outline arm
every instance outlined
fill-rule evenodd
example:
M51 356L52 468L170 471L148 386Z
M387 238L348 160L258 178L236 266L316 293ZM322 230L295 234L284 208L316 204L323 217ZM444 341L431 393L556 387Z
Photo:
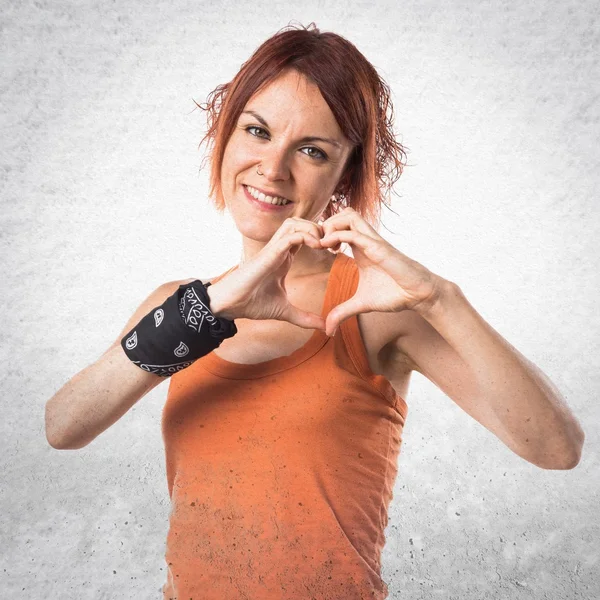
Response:
M414 369L423 374L471 416L493 433L519 456L541 468L550 469L572 469L580 460L585 434L557 388L539 368L521 354L491 327L476 311L455 283L443 280L438 298L434 303L404 314L403 332L393 343L392 358L386 367L391 378L395 364L408 357Z
M115 341L99 359L75 375L46 403L45 412L46 436L49 444L55 449L80 449L88 444L119 419L140 399L165 379L155 374L145 372L130 361L120 344L122 338L153 308L163 303L177 288L181 282L170 282L160 286L145 299L129 320Z
M391 340L385 347L382 374L390 381L408 365L428 378L471 416L493 433L519 456L541 468L552 469L571 469L577 465L581 455L585 434L558 390L544 374L497 333L474 309L456 284L440 277L387 242L353 208L347 207L323 223L322 247L330 248L342 241L351 245L359 277L355 295L333 308L327 317L326 332L333 331L350 316L364 312L392 312L389 323Z

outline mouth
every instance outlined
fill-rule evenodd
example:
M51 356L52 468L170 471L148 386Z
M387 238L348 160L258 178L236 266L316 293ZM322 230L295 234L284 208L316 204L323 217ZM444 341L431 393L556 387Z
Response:
M276 197L266 195L259 190L250 186L243 184L244 192L247 199L257 207L269 211L279 211L287 209L293 205L294 203L286 198Z

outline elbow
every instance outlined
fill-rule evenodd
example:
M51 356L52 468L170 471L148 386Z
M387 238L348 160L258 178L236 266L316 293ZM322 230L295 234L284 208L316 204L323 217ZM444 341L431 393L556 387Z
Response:
M564 470L569 470L574 468L578 465L581 460L585 438L585 433L578 422L577 423L575 439L572 450L569 456L569 460L565 462L564 466L561 468Z
M564 469L573 469L578 465L581 460L583 448L583 444L585 439L585 435L582 430L582 436L581 441L576 448L574 452L570 461Z
M580 460L580 456L567 461L563 462L559 464L552 464L551 466L545 465L536 465L541 468L547 470L570 470L575 468L579 464Z
M67 441L55 431L53 431L46 423L45 435L46 433L46 439L49 445L54 449L61 450L70 449L69 445L65 442Z
M566 465L563 469L564 470L570 470L575 468L579 463L581 459L581 454L579 454L578 456L568 463Z
M62 438L52 437L46 430L46 438L48 443L53 449L62 450L73 450L80 449L86 446L89 442L77 444L68 441Z
M80 449L89 444L93 440L75 440L59 433L46 426L46 438L48 443L53 449L62 450L75 450Z
M562 453L562 459L557 463L555 460L552 466L538 465L545 469L556 470L570 470L575 468L580 463L582 455L585 438L585 433L578 421L574 420L573 432L569 437L571 438L568 447L569 448Z
M565 449L558 451L553 448L549 452L541 453L537 453L534 457L528 456L529 457L522 456L527 461L544 470L569 470L573 469L580 463L582 455L583 443L584 435L578 443L572 443Z
M49 445L54 449L63 449L61 445L58 440L55 440L49 433L47 429L46 431L46 438Z
M57 427L55 426L56 418L52 413L51 399L45 406L45 433L48 444L55 449L66 449L62 437L59 432Z
M64 445L62 442L61 438L56 430L53 426L54 419L50 410L49 403L47 403L45 409L45 431L46 439L48 443L52 448L57 449L64 449Z
M83 448L92 440L76 443L78 442L65 434L61 427L57 427L56 423L57 419L53 415L48 405L46 405L45 414L45 433L47 442L53 449L62 450L71 450Z
M565 453L564 457L562 461L558 463L554 463L550 466L543 464L537 465L544 469L549 470L570 470L575 468L581 461L582 454L583 440L581 444L576 447L569 453Z

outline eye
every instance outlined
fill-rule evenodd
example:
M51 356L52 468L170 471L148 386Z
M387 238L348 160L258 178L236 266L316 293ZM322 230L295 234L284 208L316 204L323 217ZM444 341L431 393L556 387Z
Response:
M264 129L260 127L252 126L248 126L250 127L246 127L246 131L250 132L250 130L254 130L261 131L266 133ZM251 133L254 137L262 137L262 136Z
M318 155L314 155L308 154L311 158L319 159L320 160L324 160L327 158L325 154L322 151L315 147L307 147L302 150L310 150L315 151L319 154Z
M249 132L252 136L264 139L269 138L266 130L261 127L255 126L249 126L244 129ZM324 152L319 149L315 147L306 147L301 150L307 150L312 151L317 153L315 154L307 154L307 156L316 160L326 160L327 156ZM266 135L264 136L256 133L252 133L251 130L255 130L258 132L262 132Z

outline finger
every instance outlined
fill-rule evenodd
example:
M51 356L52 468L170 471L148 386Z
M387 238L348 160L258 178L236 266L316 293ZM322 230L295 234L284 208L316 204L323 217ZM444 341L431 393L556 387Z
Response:
M379 235L373 227L362 218L360 214L350 207L346 208L323 222L323 229L324 235L336 230L345 230L350 229L357 231L373 238L377 238Z
M318 239L322 237L324 233L323 228L321 225L312 221L295 217L290 217L284 222L286 225L286 229L288 229L292 232L300 231L304 231L313 235Z
M283 319L297 326L308 329L319 329L325 331L325 319L319 315L312 313L303 311L290 304L287 308L283 315Z
M296 233L291 233L281 239L276 246L276 250L279 254L289 250L292 246L297 246L297 249L291 250L292 256L296 254L303 243L315 249L322 249L320 240L309 233L305 232L294 232Z
M331 231L324 236L320 241L322 247L331 248L343 242L351 243L365 249L366 247L373 243L373 238L369 236L354 230L338 230L334 231Z
M321 249L322 247L319 240L307 233L301 232L296 232L289 236L289 235L281 241L285 242L287 240L287 244L283 243L282 249L276 249L278 253L288 252L291 258L294 258L303 244L305 244L313 248Z
M358 300L351 299L336 306L328 313L326 321L326 332L328 336L332 336L337 330L342 323L352 316L357 315L363 312L365 308Z

